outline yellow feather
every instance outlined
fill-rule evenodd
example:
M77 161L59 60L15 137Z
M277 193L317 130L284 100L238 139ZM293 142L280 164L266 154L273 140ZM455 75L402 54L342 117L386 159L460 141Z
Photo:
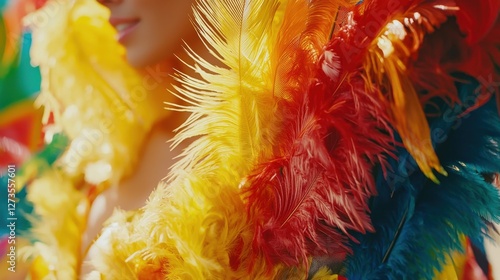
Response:
M140 76L123 60L124 50L114 38L116 33L108 21L109 11L94 0L50 0L38 11L24 19L34 32L31 57L34 64L39 65L42 76L41 92L36 102L45 109L44 122L48 122L50 115L54 116L54 124L46 127L47 136L61 131L69 137L71 144L54 166L29 186L28 198L34 205L36 217L31 234L38 240L33 246L25 249L26 255L37 256L34 273L62 279L76 279L80 265L80 253L81 235L85 227L89 202L83 194L87 185L97 185L98 192L118 182L132 170L143 140L155 121L165 115L160 99L146 91Z
M443 267L441 271L435 270L435 274L433 279L438 280L458 280L463 279L464 268L467 261L467 256L466 252L453 251L446 258L446 262ZM467 246L467 242L466 237L462 235L460 239L464 250Z
M25 21L33 30L33 40L31 56L33 64L39 65L42 76L41 92L35 104L45 107L44 120L46 124L52 113L56 124L46 128L49 134L62 131L72 140L71 146L61 160L61 168L72 177L84 176L86 181L92 184L109 183L116 183L131 170L144 136L163 112L160 99L147 92L139 75L126 62L123 57L126 50L114 39L116 32L108 22L109 11L95 1L89 0L53 0L47 2L42 9L28 16Z
M205 161L211 165L228 166L220 163L233 162L232 168L238 168L242 171L248 171L248 167L253 165L259 156L270 152L261 149L270 146L268 141L272 141L273 127L266 121L272 119L274 111L271 92L272 84L267 80L271 73L270 48L274 43L271 37L274 15L278 6L276 1L204 1L199 4L194 16L199 26L199 31L212 54L220 60L221 66L211 64L194 53L190 53L197 64L195 68L204 81L199 81L181 74L177 79L183 86L175 88L181 93L181 98L189 102L188 107L170 104L174 109L190 111L194 114L179 128L179 132L172 143L174 147L180 142L192 137L203 136L183 154L184 158L173 169L183 170L194 163L203 165ZM218 158L202 161L209 154ZM200 166L198 168L210 168Z
M332 274L331 270L327 267L322 267L316 272L312 279L313 280L338 280L338 275L334 274Z
M172 142L174 147L189 138L197 138L181 155L181 159L172 169L167 185L162 185L152 194L148 203L133 221L120 220L114 225L121 229L114 232L104 247L99 249L105 257L94 260L97 270L110 279L131 279L138 274L145 279L157 279L158 273L163 274L163 279L254 279L273 278L280 268L267 269L263 260L257 259L251 271L249 258L253 236L250 223L246 218L246 209L238 189L241 181L260 159L268 156L271 152L279 116L275 116L275 108L272 91L273 83L269 81L274 63L270 58L274 46L280 17L278 1L239 1L217 0L200 2L195 10L194 16L199 32L210 51L219 61L221 65L213 65L193 52L189 53L197 63L193 67L202 78L198 79L179 73L176 78L182 85L176 88L178 97L188 102L187 107L170 103L171 109L192 112L190 118L179 128L179 132ZM240 265L230 264L230 254L240 252L242 256Z
M133 220L120 219L114 224L115 230L99 250L102 257L94 260L96 269L111 279L131 279L139 274L145 279L156 279L163 273L163 279L272 279L279 274L302 278L305 274L302 269L286 269L279 265L270 269L262 258L250 259L253 237L252 223L246 217L246 208L238 187L245 182L244 178L260 161L270 156L279 130L280 116L276 111L277 98L286 97L280 90L286 82L284 76L293 60L283 53L300 45L300 34L307 29L307 17L310 12L319 12L320 5L316 10L306 1L288 1L286 7L278 1L260 0L215 0L198 2L194 15L199 32L209 50L220 63L212 64L190 50L190 54L196 63L192 68L198 73L201 80L178 72L177 80L180 84L175 94L189 105L183 106L170 103L171 109L192 113L173 140L173 147L190 138L197 138L181 155L180 161L172 167L168 180L152 194L147 204ZM302 42L315 41L307 49L312 55L322 47L319 42L326 43L327 37L310 33ZM242 256L238 265L229 261L238 258L231 254ZM276 68L285 65L283 70Z
M41 177L32 182L29 189L27 198L36 206L34 216L32 219L32 238L36 240L32 246L22 248L20 254L27 258L33 258L37 260L34 272L38 279L76 279L77 273L75 268L79 265L80 243L81 232L85 227L84 209L77 207L82 204L85 205L86 199L78 190L74 189L73 185L70 179L57 170L49 170ZM45 275L38 275L41 273Z

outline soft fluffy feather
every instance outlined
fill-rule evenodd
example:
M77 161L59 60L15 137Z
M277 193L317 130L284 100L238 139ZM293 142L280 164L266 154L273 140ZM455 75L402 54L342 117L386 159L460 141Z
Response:
M375 32L379 39L389 39L389 35L395 36L389 45L377 44L371 48L379 48L377 58L369 58L371 64L379 68L368 68L376 77L374 87L379 89L382 94L394 94L394 83L404 81L421 100L423 106L429 113L428 118L431 128L425 137L433 137L433 142L425 140L428 154L420 159L428 160L433 151L433 146L437 146L437 154L449 177L439 176L442 185L432 191L429 186L437 187L426 176L437 182L428 168L424 168L418 157L426 153L416 152L415 147L403 139L406 149L400 148L395 152L399 160L391 160L391 170L388 174L380 167L377 172L379 194L370 202L371 216L376 233L354 234L361 243L351 242L353 253L347 260L347 279L404 279L409 275L418 279L432 279L436 270L441 269L447 255L462 248L460 237L463 233L479 240L490 222L500 219L500 201L498 191L479 174L483 172L490 174L498 172L499 153L496 144L499 133L497 109L490 98L495 86L483 83L484 78L499 75L489 60L483 68L479 67L480 56L473 53L495 57L498 52L493 46L498 46L494 38L495 28L480 41L470 45L465 43L465 38L459 35L458 27L450 16L458 9L447 9L443 12L435 4L454 4L449 1L411 1L393 6L393 10L386 13L376 14L384 7L382 1L366 1L344 29L335 37L332 44L334 49L350 53L349 60L341 58L351 69L356 69L356 59L361 60L374 49L366 48L372 41L356 33L378 24L383 32ZM420 21L410 18L396 22L391 20L407 12L419 10ZM400 67L401 72L391 78L391 85L385 88L384 77L389 70L394 71L395 67ZM408 114L392 114L397 132L405 135L395 116L407 122ZM354 47L344 43L356 41L356 37L366 39L368 43L360 43ZM458 71L477 74L476 79L461 75L453 76ZM402 59L389 66L383 64L389 59ZM399 32L405 32L405 41L399 41ZM431 72L439 78L426 79L421 77L430 77ZM464 139L474 142L464 144ZM489 100L487 106L479 107ZM382 15L377 20L373 15ZM402 98L408 98L407 91ZM450 52L458 49L462 51Z
M181 160L173 167L167 185L161 185L152 195L142 214L129 225L120 225L128 231L126 235L118 231L110 237L110 247L121 251L134 252L125 261L117 255L95 260L95 264L102 273L109 277L123 279L144 273L152 262L161 264L158 270L164 279L245 279L273 277L279 267L269 268L260 260L255 261L250 269L249 251L253 235L238 188L242 179L259 160L268 156L275 144L275 133L281 117L275 114L275 102L273 98L273 81L271 74L275 65L271 55L276 43L276 28L280 27L275 16L283 16L277 1L235 1L219 0L202 2L196 6L194 16L199 33L211 52L220 63L215 66L190 51L197 64L193 67L202 78L194 78L181 73L176 77L181 84L175 94L187 102L188 106L169 105L175 110L187 111L193 113L180 128L173 145L190 138L197 138L181 155ZM111 269L118 266L123 269Z
M388 19L386 23L375 38L367 37L372 40L368 47L367 54L364 60L364 66L369 87L373 85L391 102L391 111L395 126L401 137L405 146L410 152L426 176L437 182L436 178L432 171L434 169L445 174L434 152L430 139L430 132L423 109L420 105L419 98L413 82L409 78L412 59L419 49L426 34L431 33L443 22L455 7L450 5L453 1L443 0L441 1L411 1L405 5L400 5ZM364 29L370 22L368 17L361 15L356 24L356 28ZM442 97L449 97L453 101L457 100L455 91L449 92L440 92ZM432 88L427 88L431 93L436 91ZM377 1L373 1L376 7ZM439 4L442 8L436 8Z
M87 212L95 195L120 180L131 171L145 136L156 120L164 114L160 104L161 96L154 97L146 93L139 75L123 59L124 50L114 38L115 31L108 21L109 11L94 0L71 0L50 1L40 10L26 18L26 22L34 32L31 57L34 64L39 65L42 76L41 92L36 103L44 106L44 120L48 140L55 133L61 132L69 138L69 146L48 170L37 170L37 177L29 188L28 198L34 205L35 223L30 235L36 242L27 252L37 257L37 272L61 279L73 279L78 275L81 259L81 236L85 228ZM48 162L56 159L42 158ZM53 116L54 124L48 124Z
M173 168L168 185L161 185L142 212L133 220L120 219L118 230L109 236L109 247L102 248L107 254L95 260L99 270L111 278L127 279L135 276L172 279L267 278L285 275L303 275L310 257L326 256L338 264L352 250L346 262L348 279L403 279L408 276L429 279L442 267L449 253L461 249L461 235L479 239L490 221L499 221L499 193L480 173L498 172L499 120L494 102L479 101L473 90L478 82L467 76L452 76L453 71L446 72L448 87L455 91L434 95L465 103L470 95L475 106L462 107L443 98L423 98L424 105L432 104L438 111L429 122L432 129L443 129L447 138L445 146L436 138L429 140L429 131L413 131L406 118L414 117L419 125L428 123L418 101L425 83L415 77L428 73L417 67L411 73L397 64L417 65L427 58L424 45L434 28L446 28L453 9L435 14L437 8L420 6L424 1L409 1L390 7L390 11L379 19L374 18L375 12L387 7L385 1L365 1L350 20L327 45L328 22L334 23L333 13L314 9L320 7L334 9L335 1L289 1L282 25L276 23L281 14L275 1L217 1L200 2L195 16L200 32L212 53L223 66L215 66L193 53L201 80L179 73L179 97L188 102L188 106L171 105L175 109L194 113L181 128L173 146L192 137L196 139ZM384 71L394 71L387 77L378 78L362 68L384 36L400 48ZM411 42L400 42L386 36L392 20L418 10L429 20L408 24ZM389 120L404 138L406 147L392 148L393 132ZM454 131L451 121L440 118L450 105L453 118L463 121L459 131ZM367 37L361 32L374 19L376 32ZM387 114L386 109L395 98L400 98L399 108ZM471 149L467 152L461 145L462 135L467 135ZM318 277L338 272L325 269L319 271ZM404 107L407 98L416 102L415 107ZM425 144L413 144L414 133ZM413 95L404 95L402 89L413 88ZM450 175L434 175L432 168ZM454 80L460 81L458 95L455 90ZM394 182L391 174L402 171ZM441 181L440 187L426 177ZM243 200L237 186L244 187ZM444 0L424 3L446 4ZM457 64L445 69L461 69Z
M31 55L32 63L40 66L42 77L41 91L36 102L38 106L44 106L44 123L48 124L50 116L54 116L54 125L45 127L49 134L62 131L71 139L70 147L61 160L61 168L71 177L77 178L83 175L89 184L115 184L125 175L129 173L137 156L135 151L139 149L145 134L162 113L162 107L158 105L163 97L154 97L146 92L139 75L123 60L124 50L114 38L115 31L108 21L109 11L94 1L53 0L46 3L44 8L28 16L25 21L33 30L33 42ZM96 168L102 172L95 172Z
M254 254L263 255L270 264L284 263L288 265L306 265L308 256L330 256L341 260L349 250L344 244L350 236L350 231L364 232L372 230L367 213L367 199L375 192L370 170L375 163L383 163L382 154L390 150L391 137L387 132L389 128L386 121L383 103L366 93L364 83L357 72L352 73L346 72L340 67L337 54L324 47L333 24L335 13L320 13L315 9L337 9L339 4L334 1L312 1L306 12L309 16L301 33L289 43L293 53L291 66L285 75L287 98L281 105L284 118L282 126L288 128L279 134L280 143L271 159L261 164L250 176L247 188L249 214L255 224ZM310 23L311 17L315 22L321 14L325 17L321 20L331 25Z
M482 173L499 172L499 150L495 143L499 141L500 131L498 115L494 100L490 100L488 104L473 112L465 119L456 119L451 122L444 116L430 123L433 131L443 131L446 141L439 145L437 152L449 174L448 177L440 177L440 186L433 186L414 165L407 161L404 152L400 151L399 163L395 163L396 176L386 180L380 175L378 184L379 196L372 201L372 221L376 226L376 233L360 237L361 246L353 244L354 249L353 256L349 258L347 275L349 279L402 279L408 274L420 279L432 279L435 269L440 270L448 254L456 250L462 250L461 239L462 233L477 239L486 231L487 224L483 220L498 222L500 218L500 195L498 189L483 180ZM461 91L468 97L479 84L469 79L469 85L463 85ZM447 112L458 111L453 108L446 109L446 105L442 105ZM460 126L453 128L456 120L460 120ZM444 139L440 136L435 143ZM464 145L469 148L463 150Z
M27 197L35 206L30 230L31 236L29 236L34 243L32 246L24 248L20 254L25 257L30 257L34 259L38 259L37 265L32 270L34 279L77 279L77 268L80 262L79 256L80 252L80 236L85 227L85 213L76 210L78 205L86 202L86 198L84 194L75 189L70 179L59 171L55 170L48 170L39 178L33 181L30 185ZM61 209L68 209L62 212Z
M177 77L183 87L176 87L180 97L191 105L186 107L170 103L173 109L188 111L193 113L179 129L179 133L174 137L174 148L180 141L202 135L181 155L182 159L172 168L174 176L177 169L183 172L195 165L198 170L223 167L229 168L225 162L230 162L233 168L237 168L237 173L248 171L248 167L253 165L258 157L267 155L273 141L277 122L267 121L276 118L271 92L274 82L270 80L273 62L270 58L270 53L275 43L275 34L273 38L273 20L278 6L277 2L253 1L227 1L205 2L201 1L195 11L195 18L199 26L198 31L211 53L220 61L219 65L212 64L196 54L190 52L197 64L194 69L201 75L201 81L181 73ZM202 160L208 155L215 157L210 160Z

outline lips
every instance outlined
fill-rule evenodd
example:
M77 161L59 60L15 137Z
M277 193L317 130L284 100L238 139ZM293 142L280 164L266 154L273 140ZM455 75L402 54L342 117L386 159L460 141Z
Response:
M109 21L112 26L117 30L117 39L119 42L123 44L126 40L136 28L139 22L139 19L129 18L125 18L111 17Z

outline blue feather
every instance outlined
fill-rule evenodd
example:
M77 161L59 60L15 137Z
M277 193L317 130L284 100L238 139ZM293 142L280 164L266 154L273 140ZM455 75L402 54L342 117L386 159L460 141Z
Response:
M500 121L495 99L491 98L487 104L462 117L467 108L460 104L450 108L446 102L436 101L443 113L438 117L429 120L433 138L433 143L441 162L450 175L438 177L441 183L437 185L427 179L417 167L407 151L402 148L397 149L398 159L391 162L393 173L384 177L380 169L376 172L378 195L371 200L372 219L376 232L356 236L360 243L352 243L353 254L346 261L346 275L349 280L365 279L433 279L435 269L440 270L450 252L463 250L460 237L463 234L470 237L473 243L480 244L486 233L490 222L500 222L500 191L484 179L484 174L500 173ZM463 104L470 104L469 100L477 98L476 89L480 86L477 81L469 77L461 77L462 83L456 83Z

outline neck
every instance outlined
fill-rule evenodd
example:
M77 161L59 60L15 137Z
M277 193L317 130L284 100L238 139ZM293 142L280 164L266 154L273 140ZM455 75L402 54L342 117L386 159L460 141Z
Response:
M189 114L165 109L165 107L172 107L164 103L173 103L181 105L187 105L187 103L171 94L177 92L174 86L180 86L179 82L173 78L177 71L196 78L196 70L186 65L194 65L193 60L185 50L184 46L181 46L172 54L170 59L162 61L156 64L144 67L138 70L142 77L142 83L150 96L155 103L158 109L161 109L161 114L157 123L161 123L161 126L170 131L176 128L187 118ZM193 34L187 37L185 41L191 50L205 58L211 63L217 63L208 52L197 35L193 31Z

